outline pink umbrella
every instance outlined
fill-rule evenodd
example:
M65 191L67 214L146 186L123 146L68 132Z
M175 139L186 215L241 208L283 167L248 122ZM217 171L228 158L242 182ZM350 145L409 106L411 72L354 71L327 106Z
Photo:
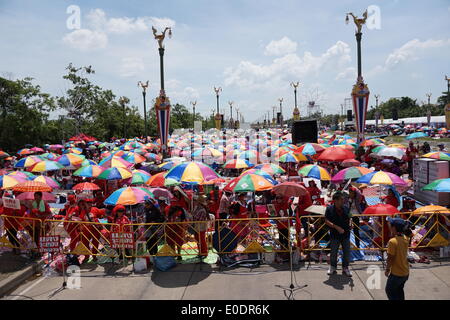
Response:
M49 149L52 150L63 149L64 147L63 145L57 144L53 144L55 145L50 145Z
M173 197L172 193L169 190L161 188L149 188L149 191L153 193L154 194L156 198L163 197L167 199L172 199Z
M20 194L19 194L16 198L20 200L34 200L34 192L24 192ZM42 192L42 198L44 201L55 202L56 202L56 197L52 194L48 192Z
M31 151L38 152L44 152L44 150L42 148L34 147L30 149Z

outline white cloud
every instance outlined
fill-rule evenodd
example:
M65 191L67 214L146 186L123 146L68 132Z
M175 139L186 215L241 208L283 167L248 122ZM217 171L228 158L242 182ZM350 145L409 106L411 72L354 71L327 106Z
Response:
M287 37L286 36L281 39L277 41L271 41L265 48L265 55L277 56L281 56L286 54L293 53L297 50L297 43L291 40Z
M167 91L171 100L171 101L180 103L186 105L184 106L189 106L189 102L193 100L198 100L200 97L199 91L191 86L183 87L182 82L176 79L170 79L165 82L166 93Z
M311 76L317 76L322 72L343 72L351 61L350 52L350 47L344 42L338 41L325 52L319 56L315 56L310 52L304 52L303 57L293 53L286 54L282 57L274 59L272 63L268 65L258 65L248 61L241 61L237 67L230 67L225 69L225 85L229 86L234 85L241 87L253 89L258 88L268 88L281 81L289 81L293 77L302 79Z
M122 62L120 68L120 75L123 77L130 77L138 75L140 72L144 71L145 67L144 63L142 58L132 57L127 57L122 59Z
M352 80L356 79L357 75L356 70L354 67L348 67L343 71L338 74L335 79L336 80L344 79L347 80Z
M104 48L106 47L108 42L108 38L106 34L102 32L97 31L93 31L86 29L79 29L67 34L63 38L63 42L73 48L78 49L82 51L94 50Z

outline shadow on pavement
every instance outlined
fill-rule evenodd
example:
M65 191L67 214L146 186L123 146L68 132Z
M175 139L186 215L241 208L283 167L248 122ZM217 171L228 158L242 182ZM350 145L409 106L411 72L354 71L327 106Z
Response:
M353 290L354 284L353 279L345 275L335 274L337 275L331 275L328 280L324 281L323 283L332 287L337 290L344 290L344 286L348 284L351 289L352 290Z
M156 285L165 288L174 288L185 287L189 285L196 284L204 280L210 276L213 271L210 264L202 263L204 264L194 264L188 265L184 264L179 264L171 270L163 272L158 270L154 267L151 277L152 282Z

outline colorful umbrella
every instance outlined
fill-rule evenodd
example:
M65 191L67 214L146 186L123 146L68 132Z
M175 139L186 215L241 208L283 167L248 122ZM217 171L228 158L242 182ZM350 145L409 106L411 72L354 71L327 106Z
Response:
M143 188L135 187L126 187L117 190L110 195L104 202L104 204L109 205L133 205L144 202L148 198L154 199L154 195L148 190Z
M348 159L346 160L345 160L341 162L341 166L344 167L358 166L362 163L361 162L355 159Z
M398 159L402 159L405 154L405 149L387 147L385 148L383 148L376 153L377 156L388 157L394 157Z
M318 144L314 143L307 143L294 150L294 154L313 155L321 152L325 150L326 149L322 146Z
M17 198L15 199L24 200L34 200L34 192L24 192L15 197ZM56 198L52 193L46 192L42 192L42 200L52 203L54 203L56 202Z
M30 149L30 151L37 152L45 152L42 148L36 147L34 147Z
M53 144L55 145L50 145L49 148L50 150L54 150L63 149L64 147L63 145L57 144Z
M30 172L24 171L13 171L8 174L10 176L17 176L23 178L27 180L33 180L36 176Z
M251 174L247 174L236 178L232 180L225 186L224 190L232 192L252 192L268 190L272 189L277 183L274 179L265 177L259 175Z
M438 152L430 152L432 153L428 153L421 156L422 157L434 159L445 160L450 161L450 153Z
M272 163L265 163L263 164L259 164L254 167L254 169L259 169L266 172L271 175L280 174L284 174L286 171L284 169L277 165Z
M345 181L353 179L357 179L363 176L372 172L370 169L362 167L351 167L339 171L331 180L332 183L341 183Z
M81 164L82 168L83 167L91 165L96 165L96 166L99 164L94 161L90 159L84 159L82 163Z
M170 191L166 189L162 188L150 188L149 191L158 199L162 197L170 200L170 199L174 198L174 197Z
M82 149L78 148L75 148L74 147L66 149L63 153L66 154L71 153L78 154L78 155L82 154Z
M220 178L216 172L210 167L202 163L198 162L186 162L178 165L174 167L166 174L165 178L170 179L176 181L180 183L187 183L202 184L209 181L215 179Z
M389 204L378 204L376 205L370 206L366 208L363 212L364 215L394 215L398 213L399 213L398 209L395 207Z
M303 186L297 183L293 182L284 182L282 183L277 185L273 187L273 192L278 195L282 195L285 197L300 197L305 195L309 195L309 193L307 189Z
M132 178L130 182L130 184L135 185L142 185L146 183L151 177L151 175L145 171L141 170L133 170L132 173Z
M4 176L0 176L0 185L2 189L10 189L18 184L28 181L25 178L17 176L3 175Z
M165 162L158 165L158 167L164 170L169 170L176 166L180 164L180 162L176 161L167 161L169 162Z
M450 192L450 178L446 178L444 179L440 179L436 180L431 183L424 186L422 190L434 191L439 192Z
M105 169L105 168L98 165L91 165L87 166L84 166L80 168L73 173L74 176L78 176L91 178L95 178L99 176Z
M411 134L406 137L407 140L415 139L417 138L428 137L428 135L426 133L422 132L416 132Z
M11 156L9 154L5 152L0 150L0 159L6 158Z
M381 171L375 171L370 173L369 173L359 178L356 182L359 183L372 184L372 185L376 184L387 185L395 185L404 186L408 184L402 179L396 175L392 173Z
M414 214L426 214L441 213L450 214L450 209L447 208L442 206L432 205L427 205L429 206L424 206L417 209L412 212Z
M119 167L113 167L105 170L97 177L98 179L111 180L118 180L127 179L132 177L132 172L129 170L125 168Z
M233 160L228 160L223 166L223 168L232 169L244 169L249 168L253 166L251 163L246 160L242 159L231 159Z
M57 170L64 169L64 166L57 162L49 160L46 160L39 162L32 166L31 168L31 172L42 172L53 171Z
M166 172L161 172L151 176L151 178L145 183L148 185L152 187L164 187L165 185L165 176Z
M330 175L326 169L317 165L305 165L298 170L299 175L306 177L313 178L321 180L331 180L331 179Z
M60 188L60 184L54 179L50 177L44 176L38 176L34 178L33 181L40 182L41 182L49 186L54 189L56 189Z
M102 160L99 164L101 166L107 168L128 168L132 166L133 164L116 155L112 155Z
M273 180L273 177L265 171L257 169L250 169L245 171L240 175L253 174L260 175L267 178L272 178Z
M194 157L221 157L223 156L222 152L221 152L216 149L208 147L204 148L203 148L195 150L192 155Z
M26 148L22 148L24 149L20 149L17 153L19 155L28 155L33 153L30 149Z
M31 181L25 181L27 182L20 183L16 185L12 188L14 190L12 191L27 192L35 192L39 191L44 192L51 192L53 189L47 185L41 182Z
M82 163L85 159L85 157L84 156L72 153L67 153L69 154L64 154L57 158L56 161L65 167L74 167L82 164Z
M276 161L283 163L296 163L302 161L309 161L309 160L305 155L301 154L286 153L276 159Z
M334 146L333 146L326 149L319 155L318 160L321 161L341 161L349 159L353 159L355 158L355 154L349 150L340 147Z
M80 183L72 187L74 188L71 189L78 191L87 191L85 190L91 191L96 190L100 190L100 188L97 184L86 182L82 182L84 183Z
M146 159L144 156L131 152L133 153L128 154L123 156L123 159L131 163L137 164L135 163L141 163L147 160Z
M16 168L27 168L32 166L39 162L45 161L40 157L36 156L29 156L19 160L14 166Z
M53 160L53 161L55 160L60 156L54 153L50 153L48 152L46 153L40 155L40 156L45 159L49 160Z

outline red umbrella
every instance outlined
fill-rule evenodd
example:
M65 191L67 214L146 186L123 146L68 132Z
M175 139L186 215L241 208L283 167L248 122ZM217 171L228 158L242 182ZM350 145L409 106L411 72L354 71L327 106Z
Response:
M23 200L34 200L34 192L24 192L22 193L16 197L16 199ZM52 194L48 192L43 192L42 194L42 198L44 201L48 201L52 203L56 202L56 197Z
M285 197L298 197L303 196L310 193L308 191L304 186L294 182L284 182L282 183L277 185L272 188L273 192L278 195L282 195Z
M93 183L85 182L84 183L80 183L76 185L71 189L79 191L92 190L99 190L100 188L99 186Z
M349 159L353 159L355 158L355 154L351 151L347 149L339 147L334 146L332 147L326 148L320 155L318 158L319 161L341 161Z
M20 183L16 185L13 187L13 191L26 192L35 192L39 191L44 192L51 192L53 189L47 185L41 182L31 181L25 181L27 182Z
M342 160L341 164L343 167L360 166L361 162L355 159L347 159L343 161Z
M164 187L165 179L164 175L165 177L166 172L161 172L152 176L146 183L148 185L152 187Z
M364 215L393 215L399 212L397 208L391 205L387 204L379 204L371 206L370 206L366 208L363 212Z

